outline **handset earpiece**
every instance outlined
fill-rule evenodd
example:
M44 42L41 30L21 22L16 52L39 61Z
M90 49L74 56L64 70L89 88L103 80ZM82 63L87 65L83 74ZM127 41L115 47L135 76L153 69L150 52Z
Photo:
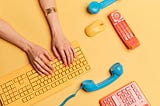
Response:
M87 80L83 81L82 86L82 87L85 91L90 92L98 90L107 86L119 78L123 73L123 66L119 63L115 63L110 69L111 77L108 78L102 82L101 82L97 84L95 84L93 80Z
M118 1L116 0L105 0L101 2L98 2L94 1L90 3L88 7L88 11L92 14L96 14L102 9L108 6L114 2Z

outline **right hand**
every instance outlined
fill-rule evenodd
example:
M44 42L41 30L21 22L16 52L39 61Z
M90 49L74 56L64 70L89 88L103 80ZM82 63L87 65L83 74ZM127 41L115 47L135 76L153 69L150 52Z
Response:
M50 75L53 73L53 67L50 62L53 61L52 57L50 56L46 49L43 48L37 45L32 43L31 45L30 43L30 45L26 52L30 62L34 69L36 70L38 74L43 75L41 74Z

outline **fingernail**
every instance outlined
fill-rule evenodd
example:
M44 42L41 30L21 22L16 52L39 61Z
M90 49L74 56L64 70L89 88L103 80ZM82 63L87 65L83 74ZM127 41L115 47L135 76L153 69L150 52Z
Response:
M74 57L76 57L77 56L75 52Z
M42 77L46 76L44 75L46 74L41 74Z
M53 70L53 66L51 66L51 70Z
M51 67L53 65L53 61L50 61Z

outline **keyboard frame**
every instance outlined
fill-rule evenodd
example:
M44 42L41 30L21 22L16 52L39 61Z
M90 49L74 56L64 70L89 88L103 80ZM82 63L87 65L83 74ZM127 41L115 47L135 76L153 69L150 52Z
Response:
M23 106L29 106L51 95L57 92L70 85L74 82L74 80L83 75L89 71L90 71L90 66L77 41L72 42L74 48L80 48L82 61L83 61L87 62L82 66L79 65L81 64L76 65L75 67L80 67L76 69L72 68L73 69L72 71L68 71L72 73L68 74L66 73L62 78L65 76L66 76L68 81L65 81L62 85L61 82L63 80L56 80L50 83L51 88L47 87L38 88L38 90L45 91L45 93L43 93L39 96L35 96L36 94L36 91L31 92L35 94L34 95L28 94L26 93L30 92L26 90L30 90L29 86L26 86L31 83L26 81L26 79L24 75L25 73L27 77L27 73L28 71L28 70L32 72L30 73L28 73L28 75L32 73L36 74L38 75L35 70L33 70L32 66L29 64L15 71L11 72L11 73L1 77L0 80L0 101L3 106L16 106L17 104ZM14 101L11 103L7 105L4 105L2 98L5 98L1 95L5 96L1 93L6 93L3 88L9 89L10 93L9 94L14 94L14 92L18 92L19 94L19 99ZM20 94L21 92L25 94L28 95L28 102L23 103L22 100L23 97L24 99L24 95L22 98ZM24 89L21 90L17 86L20 86L21 83L22 85ZM54 85L53 83L58 84L55 89L53 87ZM50 77L45 75L43 76L45 80L45 77ZM17 87L18 88L17 91L16 91L15 87ZM73 63L78 62L78 59ZM27 78L28 80L29 81L31 81L28 77ZM32 89L33 90L33 86L30 85ZM67 70L71 69L66 67ZM61 62L57 62L62 64L64 64ZM55 72L52 75L57 73ZM51 83L53 84L53 86L52 87ZM16 95L13 96L16 98ZM33 96L34 96L36 97L34 99ZM24 77L24 81L22 81L23 79ZM8 102L8 101L10 98L6 101ZM85 58L85 60L82 59ZM40 77L42 77L41 76L37 76ZM56 78L55 75L54 78ZM75 78L70 78L73 77ZM18 82L13 82L16 81ZM6 83L5 85L3 84ZM12 83L13 83L15 84L11 84ZM43 85L46 86L48 85ZM57 59L56 61L58 61ZM67 72L66 70L65 72ZM78 73L79 71L79 75ZM11 85L15 85L13 86ZM8 95L10 96L12 95ZM6 98L8 97L4 97ZM54 62L55 64L55 61ZM72 67L72 64L71 66ZM81 70L83 71L80 71ZM11 82L8 82L9 81ZM43 88L45 89L42 89ZM24 100L25 102L25 99ZM74 67L74 65L73 66Z

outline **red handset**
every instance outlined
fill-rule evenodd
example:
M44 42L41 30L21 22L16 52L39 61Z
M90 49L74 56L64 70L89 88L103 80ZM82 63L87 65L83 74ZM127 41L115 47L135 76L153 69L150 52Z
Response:
M109 16L109 18L113 26L121 39L128 49L133 49L139 46L140 44L138 40L133 32L130 28L126 21L117 9L116 11L112 12Z

